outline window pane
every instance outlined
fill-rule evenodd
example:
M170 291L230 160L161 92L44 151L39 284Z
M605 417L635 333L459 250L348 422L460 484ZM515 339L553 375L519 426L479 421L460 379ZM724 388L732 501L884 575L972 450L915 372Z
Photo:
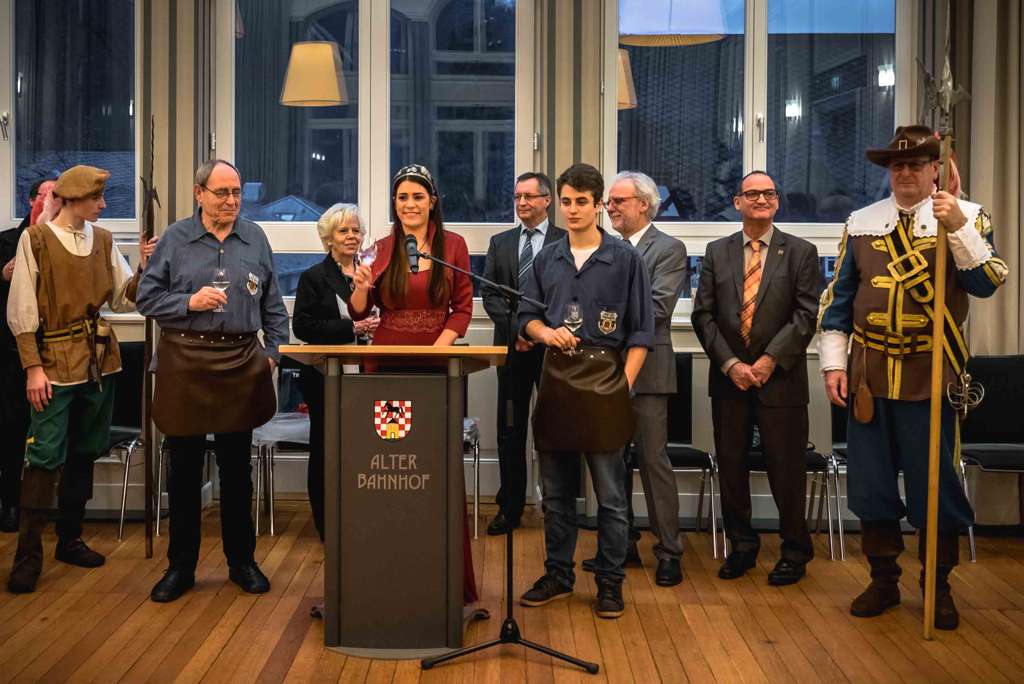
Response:
M770 0L768 22L768 65L767 166L782 193L777 221L842 223L851 212L889 195L887 171L865 160L864 149L888 145L895 126L895 0L868 0L854 4L844 0Z
M391 173L410 163L424 164L432 171L438 184L446 222L511 223L514 219L511 191L514 182L515 122L515 8L513 0L408 0L402 4L403 12L392 10L391 115ZM395 45L403 46L405 60L397 64L394 53Z
M301 274L313 266L323 261L325 257L325 253L288 253L274 252L275 267L279 282L279 286L282 296L295 296L298 283Z
M744 36L745 5L743 0L709 0L696 4L679 0L620 0L619 18L620 50L618 133L618 170L637 170L650 175L659 186L663 200L659 221L732 221L740 219L732 203L735 185L743 174ZM632 81L636 100L631 103L625 85Z
M103 2L76 0L63 3L19 0L15 3L15 93L13 129L15 136L15 218L29 214L28 195L30 186L42 176L54 175L80 163L105 169L112 174L106 185L104 218L134 219L136 182L134 118L135 55L135 6L132 0L110 0Z
M359 31L358 2L308 3L297 0L270 2L263 0L237 0L244 35L235 38L235 138L236 158L244 186L241 215L255 221L314 221L333 203L358 201L358 75ZM292 44L303 41L330 41L338 44L348 102L337 107L295 107L279 104Z

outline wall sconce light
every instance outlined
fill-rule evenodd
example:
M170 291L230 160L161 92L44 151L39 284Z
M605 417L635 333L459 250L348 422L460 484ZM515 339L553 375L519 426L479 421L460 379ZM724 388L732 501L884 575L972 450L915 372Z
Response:
M631 72L629 56L628 52L624 49L620 48L618 51L618 103L617 107L619 110L636 108L638 104L634 83Z
M310 41L312 42L298 42L293 45L280 98L280 104L288 106L334 106L349 103L343 72L338 44L334 42Z
M785 109L785 115L787 119L797 119L801 117L802 111L801 103L799 99L795 99L791 100L786 100Z
M896 81L894 67L892 64L878 65L878 87L890 87L894 86Z

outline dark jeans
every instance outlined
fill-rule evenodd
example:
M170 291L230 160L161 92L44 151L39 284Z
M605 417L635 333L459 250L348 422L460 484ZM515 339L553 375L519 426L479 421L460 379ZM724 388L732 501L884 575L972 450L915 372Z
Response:
M720 474L720 489L724 527L735 551L758 553L761 540L751 524L750 472L747 456L752 443L753 425L758 424L771 492L779 513L782 558L801 563L809 562L815 553L804 515L807 488L806 453L808 430L808 412L806 406L790 407L769 407L758 401L755 391L750 391L746 400L712 400L715 445Z
M309 443L309 455L307 471L307 490L314 523L321 540L324 541L324 479L325 475L324 452L325 409L324 402L324 376L314 368L306 366L300 370L299 387L300 391L309 411L310 428Z
M539 459L543 493L544 525L546 549L545 569L555 573L558 580L569 587L575 583L573 558L578 535L576 507L576 482L579 472L577 453L540 452ZM621 584L625 577L623 566L626 554L628 525L626 497L623 485L626 471L621 450L608 454L587 454L586 457L598 502L598 546L595 565L595 581Z
M0 351L0 502L5 507L18 506L20 501L21 483L21 473L25 456L26 440L30 419L30 407L26 395L26 376L16 352Z
M519 520L525 508L528 460L526 450L532 392L539 381L545 347L539 345L527 352L514 352L515 357L513 361L514 376L510 377L507 366L498 367L497 438L501 485L496 496L496 503L514 521ZM507 403L511 399L513 406L513 427L507 426Z
M206 435L167 437L170 454L170 463L167 484L170 512L168 558L171 569L194 572L198 562L201 538L201 513L202 473L206 448ZM220 510L223 550L229 567L235 568L254 561L255 533L251 512L253 489L251 477L251 453L252 431L214 434L216 458L220 476Z

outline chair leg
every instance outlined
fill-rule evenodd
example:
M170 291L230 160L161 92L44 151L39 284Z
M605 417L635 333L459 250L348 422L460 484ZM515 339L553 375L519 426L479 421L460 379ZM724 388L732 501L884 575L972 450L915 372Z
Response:
M827 487L828 483L827 475L827 471L822 471L823 479L824 480L821 484L821 488L819 492L816 530L815 534L820 534L822 525L823 505L826 501L828 497L828 491Z
M698 500L695 529L697 533L700 533L703 514L704 497L705 489L705 479L707 475L707 468L701 470L700 483L700 488Z
M480 460L479 437L473 441L473 451L474 491L474 539L478 539L479 511L480 481Z
M827 509L827 516L829 537L830 559L834 562L836 558L834 542L834 534L832 508L832 491L831 481L829 477L828 466L826 466L826 470L823 472L824 476L825 497Z
M267 492L269 502L270 524L270 536L275 536L275 505L274 466L274 459L276 448L276 444L269 444L266 451L267 455L268 487Z
M837 522L840 551L840 560L845 561L845 545L844 528L842 514L842 503L841 488L838 467L838 463L833 455L831 458L831 465L834 478L834 490L836 494L836 504Z
M160 536L161 521L162 515L162 501L163 479L164 467L166 450L161 447L158 457L158 468L156 492L156 509L155 532L155 536Z
M977 561L974 534L973 525L968 528L968 531L971 563L976 563ZM961 479L964 490L965 496L970 504L968 484L965 465L962 458L959 463Z
M816 493L816 488L817 482L812 474L810 482L810 490L806 515L806 521L809 528L813 521L812 515Z
M717 487L717 464L713 459L709 471L709 483L710 487L709 500L709 522L713 545L713 558L719 559L717 524L717 508L715 498ZM722 556L727 555L725 545L724 520L723 518L723 543Z
M258 538L260 532L260 508L262 489L263 461L263 445L259 445L257 455L257 478L255 498L255 533Z
M123 541L123 534L126 512L126 497L128 484L129 470L131 463L131 457L134 450L133 446L129 446L126 451L124 470L124 477L120 515L119 528L117 540L120 542Z

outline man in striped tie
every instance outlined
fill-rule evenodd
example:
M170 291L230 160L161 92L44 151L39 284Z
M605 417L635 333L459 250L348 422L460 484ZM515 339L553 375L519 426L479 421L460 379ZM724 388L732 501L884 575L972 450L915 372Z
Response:
M525 506L527 473L526 445L531 397L539 378L543 360L544 347L517 336L514 349L514 378L508 372L508 365L498 367L497 435L501 483L496 498L500 510L487 527L488 535L503 535L509 526L518 527ZM549 178L543 173L526 172L518 178L514 191L515 211L521 225L491 237L487 254L484 277L494 282L522 290L532 272L533 260L540 249L565 235L566 231L550 224L547 212L551 201L552 187ZM518 322L513 314L510 328L505 300L493 291L486 289L482 293L483 305L494 324L493 345L507 347L507 330L517 334ZM507 418L510 403L513 417L512 425Z
M761 541L751 525L750 472L752 464L766 471L778 512L782 557L768 577L769 585L795 584L804 574L806 564L813 556L813 547L803 513L806 490L806 455L809 395L806 350L815 332L818 288L818 255L814 245L772 226L779 205L774 181L764 172L754 171L741 180L733 202L743 219L743 231L711 243L706 249L692 315L694 330L710 360L709 383L724 524L733 549L718 573L722 579L737 579L755 565ZM760 447L752 450L754 427L760 434Z

